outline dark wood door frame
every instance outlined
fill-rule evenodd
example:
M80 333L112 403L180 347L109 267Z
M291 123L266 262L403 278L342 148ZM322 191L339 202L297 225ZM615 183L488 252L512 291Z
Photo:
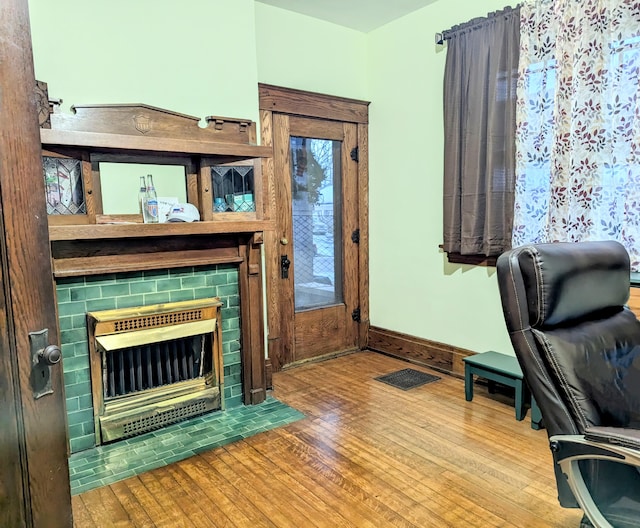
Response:
M0 442L2 461L0 468L0 526L51 527L72 527L69 477L67 459L67 434L61 363L50 368L53 393L35 399L31 377L33 372L29 333L49 329L48 343L57 344L58 338L41 161L41 145L35 99L35 84L27 0L1 0L0 5L0 142L0 253L1 259L0 298Z
M274 113L355 123L357 127L358 143L358 186L359 192L358 223L360 231L359 260L359 302L361 322L359 328L358 348L363 348L367 346L369 322L368 226L368 102L263 84L259 84L259 101L262 144L274 147ZM279 282L280 278L280 241L283 236L277 224L276 229L265 233L267 312L268 337L267 383L270 387L270 372L281 370L290 355L285 348L284 340L289 339L283 331ZM274 172L273 157L263 161L263 168L268 176L268 184L265 195L267 215L277 223L276 211L281 207Z

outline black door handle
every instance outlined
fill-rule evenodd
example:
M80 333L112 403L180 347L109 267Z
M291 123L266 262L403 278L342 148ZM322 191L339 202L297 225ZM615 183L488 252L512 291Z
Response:
M288 255L281 255L281 278L283 279L287 279L288 277L289 268L292 262L288 259Z

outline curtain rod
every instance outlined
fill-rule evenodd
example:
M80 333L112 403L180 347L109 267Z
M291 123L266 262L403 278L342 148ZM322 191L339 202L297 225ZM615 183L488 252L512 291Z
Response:
M443 45L445 40L450 40L450 34L462 29L466 29L475 25L478 26L487 20L500 15L508 13L520 7L521 4L517 4L513 7L507 6L502 10L489 13L486 17L475 18L465 23L458 24L447 30L435 33L435 45Z

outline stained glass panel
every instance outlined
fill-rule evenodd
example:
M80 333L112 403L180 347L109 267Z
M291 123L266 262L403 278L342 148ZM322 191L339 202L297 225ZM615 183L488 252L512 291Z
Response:
M86 214L86 205L84 193L82 174L82 160L74 159L43 156L43 169L47 209L47 215L67 215Z
M213 201L213 212L251 212L255 211L254 191L254 173L253 166L247 165L235 165L233 166L226 165L222 166L212 166L211 170L214 200Z

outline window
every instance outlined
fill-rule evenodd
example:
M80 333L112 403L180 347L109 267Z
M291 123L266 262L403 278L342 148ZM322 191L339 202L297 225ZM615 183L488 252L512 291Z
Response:
M550 2L522 5L521 45L517 109L516 162L513 239L514 247L527 243L616 239L629 250L633 270L640 270L640 121L639 77L640 65L640 10L620 2L580 2L563 3L564 9L551 9ZM559 62L558 57L572 57Z

